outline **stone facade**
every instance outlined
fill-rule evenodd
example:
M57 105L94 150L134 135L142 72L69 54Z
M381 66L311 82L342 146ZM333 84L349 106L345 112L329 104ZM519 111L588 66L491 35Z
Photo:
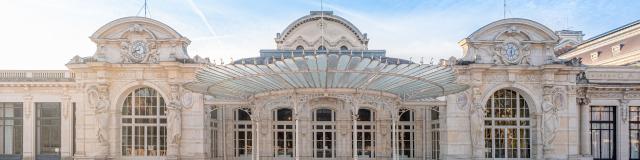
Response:
M580 31L554 31L532 20L514 18L499 20L482 27L458 43L463 49L463 57L441 60L441 65L453 68L457 74L457 81L471 86L466 91L438 98L419 101L403 101L386 92L353 92L338 88L263 93L242 101L226 101L184 89L184 84L193 81L198 70L212 62L199 56L190 57L185 49L191 41L165 24L144 17L128 17L109 22L90 37L96 44L96 54L86 57L75 56L67 63L68 71L0 71L0 103L6 118L17 117L17 121L7 122L2 133L5 148L0 158L39 159L43 158L62 159L324 159L410 159L484 159L499 158L530 159L588 159L599 158L628 159L638 156L637 124L640 108L640 69L632 65L639 60L634 51L639 25L633 24L584 42ZM312 12L291 24L275 38L277 50L331 50L352 54L368 51L368 37L348 21L330 12ZM277 59L270 50L264 52L261 60ZM611 124L610 129L594 130L593 126L600 123ZM604 114L610 114L611 123L593 118ZM248 58L234 63L257 63L255 58ZM599 53L595 59L588 57L593 52ZM382 56L385 51L375 51ZM410 61L397 59L398 63Z

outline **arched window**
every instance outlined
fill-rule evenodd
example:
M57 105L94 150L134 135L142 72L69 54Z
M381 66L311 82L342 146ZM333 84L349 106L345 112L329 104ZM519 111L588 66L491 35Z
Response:
M336 154L335 150L336 146L335 141L336 136L335 119L335 114L332 110L328 109L317 109L313 114L314 125L313 126L313 135L312 135L314 139L313 144L313 151L314 158L335 158Z
M235 121L234 128L234 155L237 157L250 157L252 153L252 148L253 144L252 143L253 139L252 128L252 124L250 114L251 114L251 110L247 108L235 109L234 120Z
M294 157L294 148L295 136L294 134L295 130L295 126L293 120L293 110L288 108L280 108L282 109L277 109L273 111L274 119L274 124L273 128L274 134L273 140L274 138L274 157Z
M319 46L317 50L321 51L325 51L327 49L323 46Z
M148 87L136 89L128 94L122 105L122 156L165 156L167 147L166 140L167 136L167 122L165 102L162 96L155 90Z
M342 46L341 45L340 50L344 51L348 50L348 47L346 46Z
M528 104L521 94L515 91L507 89L502 89L495 92L486 103L485 114L485 134L484 132L486 149L485 158L531 158L531 133L530 135L531 122Z
M397 138L396 136L397 142L397 153L399 157L404 158L410 158L414 157L415 149L414 139L415 139L414 135L415 129L414 122L415 116L413 111L406 109L400 109L398 113L399 117L399 121L397 125Z
M296 47L296 50L299 51L304 50L304 47L300 45Z
M358 121L356 129L357 129L356 141L357 149L357 153L358 157L365 158L371 158L375 157L374 152L375 154L375 113L368 109L359 109L358 114L357 121Z

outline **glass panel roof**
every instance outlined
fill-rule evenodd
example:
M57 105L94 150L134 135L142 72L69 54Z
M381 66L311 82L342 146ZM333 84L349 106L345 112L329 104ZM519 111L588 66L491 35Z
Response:
M266 63L243 64L235 63L224 65L210 65L202 68L196 75L196 81L185 84L186 88L193 91L210 95L218 98L242 100L257 94L266 92L297 89L330 88L378 91L389 93L396 95L404 100L417 101L451 94L466 90L468 85L455 83L456 77L451 67L411 63L399 63L400 61L390 61L385 57L365 57L349 54L318 54L295 57L296 56L271 61Z

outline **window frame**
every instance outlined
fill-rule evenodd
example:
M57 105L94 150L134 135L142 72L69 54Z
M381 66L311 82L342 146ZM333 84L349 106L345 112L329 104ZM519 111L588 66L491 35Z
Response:
M1 137L0 141L3 146L0 146L0 159L14 157L23 155L23 139L24 129L23 131L24 123L24 103L20 102L0 102L0 132L3 137ZM10 118L7 114L10 109L13 114ZM13 141L9 143L4 143L6 139L10 139ZM4 137L8 135L12 136L10 138ZM11 132L10 135L6 133ZM9 145L11 149L8 149Z
M590 145L592 155L594 158L594 160L615 159L617 158L617 140L616 142L617 136L617 119L616 121L617 116L616 112L617 112L616 106L590 106L590 119L589 123L590 129L589 128L590 134L590 141L592 142ZM594 143L594 135L597 135L593 132L598 132L598 136L599 135L604 132L608 132L611 137L609 141L611 145L610 148L612 152L609 151L611 158L605 158L601 157L603 152L602 151L602 147L598 147L598 152L595 152L596 148ZM597 113L611 113L608 116L609 120L605 120L599 119L593 120L597 117L601 117L605 114L601 114L593 115ZM598 125L600 126L604 124L608 124L611 128L602 129L601 127L594 129L594 125ZM606 109L611 109L606 111L598 111L599 108ZM602 141L597 142L603 142L601 137L597 137Z

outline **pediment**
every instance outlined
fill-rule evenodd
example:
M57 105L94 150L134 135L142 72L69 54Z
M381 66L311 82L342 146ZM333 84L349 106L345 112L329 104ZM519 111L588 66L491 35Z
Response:
M531 20L516 18L498 20L479 29L463 40L461 44L464 49L465 54L462 61L472 61L475 63L492 63L498 65L531 65L535 66L539 65L557 63L558 61L553 49L558 42L558 37L552 30L541 24Z
M161 61L173 61L186 60L190 59L186 49L190 42L186 37L184 37L167 25L153 19L142 17L125 17L113 21L103 26L99 29L89 38L97 44L96 52L91 58L92 60L113 63L158 63Z

